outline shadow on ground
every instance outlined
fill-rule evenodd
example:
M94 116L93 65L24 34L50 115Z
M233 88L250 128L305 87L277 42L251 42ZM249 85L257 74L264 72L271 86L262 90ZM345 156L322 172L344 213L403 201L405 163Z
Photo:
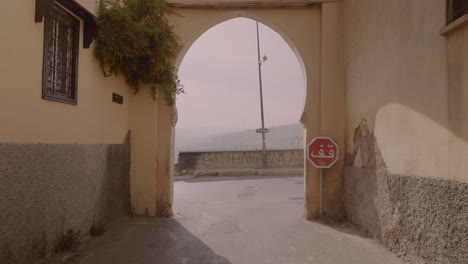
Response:
M141 218L129 217L120 220L110 226L113 231L108 234L104 234L101 238L92 240L85 248L81 249L79 253L71 255L61 263L84 264L100 264L105 263L122 264L126 264L130 263L135 264L158 263L171 264L232 264L225 258L218 255L177 221L177 219L147 219Z

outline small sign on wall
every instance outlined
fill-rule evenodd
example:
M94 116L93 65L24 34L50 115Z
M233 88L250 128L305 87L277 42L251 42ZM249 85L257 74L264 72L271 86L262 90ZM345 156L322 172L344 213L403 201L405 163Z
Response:
M123 96L119 95L120 94L113 93L112 96L112 102L114 102L118 104L123 104Z

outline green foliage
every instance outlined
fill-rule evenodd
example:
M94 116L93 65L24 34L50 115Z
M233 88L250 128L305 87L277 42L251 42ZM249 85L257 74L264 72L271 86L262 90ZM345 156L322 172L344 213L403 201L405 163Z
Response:
M174 105L176 95L183 92L183 87L178 79L177 72L172 62L180 47L179 40L166 18L170 11L165 0L100 0L99 13L99 29L95 51L95 56L99 61L105 76L122 74L128 85L138 92L143 84L150 86L154 97L159 91L163 93L168 104Z
M102 221L97 222L97 223L93 221L92 226L90 228L90 235L93 236L98 236L102 235L105 231L105 227Z
M67 251L73 249L79 245L80 243L81 238L81 234L79 230L77 231L76 231L72 229L68 229L65 233L62 232L57 235L57 238L55 242L55 252L62 252Z

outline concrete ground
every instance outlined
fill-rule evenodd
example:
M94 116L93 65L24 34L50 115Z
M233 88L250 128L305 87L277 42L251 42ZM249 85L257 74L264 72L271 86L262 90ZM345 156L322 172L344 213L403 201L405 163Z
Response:
M86 248L68 258L66 263L95 264L218 264L344 264L392 264L401 263L397 258L372 240L361 236L343 224L337 227L332 227L309 221L303 220L303 177L233 178L199 179L175 182L175 199L174 204L176 215L173 219L151 219L130 217L122 219L110 225L107 232L100 238L92 240Z

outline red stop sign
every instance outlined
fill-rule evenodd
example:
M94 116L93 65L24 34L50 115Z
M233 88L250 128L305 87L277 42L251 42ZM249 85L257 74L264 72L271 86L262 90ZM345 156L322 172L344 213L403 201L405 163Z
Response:
M338 159L339 153L339 147L331 138L327 137L315 137L307 146L307 159L317 168L330 168L335 164Z

